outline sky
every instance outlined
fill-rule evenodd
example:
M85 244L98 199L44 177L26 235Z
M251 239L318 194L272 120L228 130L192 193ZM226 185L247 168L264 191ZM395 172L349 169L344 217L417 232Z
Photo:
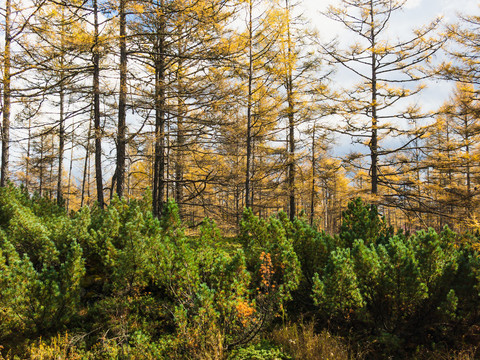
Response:
M456 18L456 13L461 12L468 14L478 11L478 2L475 0L408 0L405 6L403 21L407 25L418 26L434 18L435 16L442 15L446 21L452 21ZM324 18L319 12L324 10L331 4L339 4L340 0L299 0L299 6L305 9L305 15L311 19L318 29L328 33L330 27L322 27L322 22L326 22Z
M412 29L420 28L440 16L444 25L455 22L460 14L476 14L480 13L479 1L475 0L407 0L403 10L395 12L391 19L388 31L394 37L409 39ZM327 10L329 5L341 5L341 0L298 0L300 10L317 30L322 42L327 42L335 37L339 39L341 45L351 45L353 40L352 33L345 30L342 25L329 19L320 12ZM426 82L427 87L419 96L418 100L426 111L436 109L449 98L453 84L440 80L431 80ZM349 71L343 70L339 67L332 83L338 86L347 87L352 86L355 80ZM350 141L342 136L337 142L339 146L335 152L338 157L353 150Z

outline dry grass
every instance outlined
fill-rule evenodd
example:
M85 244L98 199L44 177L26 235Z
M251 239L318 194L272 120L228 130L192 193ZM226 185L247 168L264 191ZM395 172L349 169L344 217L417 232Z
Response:
M427 352L416 357L416 360L471 360L478 359L478 356L476 356L476 349L474 348L458 351L453 351L447 352L443 351Z
M273 331L271 335L271 341L278 346L282 347L283 351L291 355L294 359L303 360L346 360L361 359L361 356L355 356L349 347L340 338L333 336L325 330L318 334L315 331L313 323L300 323L299 325L295 324L286 325Z

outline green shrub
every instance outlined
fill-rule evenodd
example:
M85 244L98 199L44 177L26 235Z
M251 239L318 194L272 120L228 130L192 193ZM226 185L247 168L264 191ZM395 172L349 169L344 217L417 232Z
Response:
M293 239L287 236L286 225L290 226L285 214L280 213L278 218L272 216L267 220L261 219L253 215L252 211L249 209L244 212L241 224L240 240L243 245L247 260L247 267L253 275L253 282L251 288L259 294L257 301L264 303L260 305L273 314L284 310L283 306L285 302L291 299L292 291L297 289L300 281L301 269L294 247Z
M27 336L46 333L61 329L75 317L78 311L81 291L80 283L85 271L81 247L74 235L86 232L85 223L73 221L55 205L44 200L38 200L44 205L41 212L39 206L34 206L35 200L30 199L28 195L15 188L10 187L0 189L0 339L0 343L19 343Z
M340 247L331 252L323 269L314 276L313 299L317 305L320 318L332 321L345 331L355 324L358 336L363 332L373 338L383 351L391 353L400 353L413 350L417 344L450 341L458 336L454 331L461 323L460 318L472 320L465 312L466 308L472 309L479 305L478 288L478 255L473 253L470 247L459 246L456 235L447 228L438 234L432 229L407 237L401 234L387 238L385 236L390 230L383 226L375 208L362 206L357 200L349 209L348 226L342 228L348 234L340 234L346 247ZM370 220L371 227L364 228L361 222ZM354 228L358 230L359 237L354 241ZM378 236L369 230L381 229Z
M347 209L342 212L342 223L339 235L344 247L352 247L355 240L360 239L368 246L370 243L378 244L387 242L394 232L392 227L387 224L384 217L381 217L375 205L371 204L369 205L365 204L361 198L357 198L349 202Z
M251 345L247 347L238 349L232 352L232 354L227 358L230 360L288 360L292 359L290 356L282 352L281 349L275 347L267 343L261 343L256 345Z

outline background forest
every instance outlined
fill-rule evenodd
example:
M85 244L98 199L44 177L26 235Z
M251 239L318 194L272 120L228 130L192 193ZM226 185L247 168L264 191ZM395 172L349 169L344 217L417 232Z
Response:
M1 183L4 187L9 179L74 211L84 205L109 203L114 193L128 199L139 199L148 187L152 192L154 215L160 215L168 199L174 199L186 227L195 229L204 217L211 217L224 231L236 232L244 207L263 217L282 210L291 218L304 212L313 224L331 233L339 230L341 213L349 198L359 195L378 205L393 227L413 230L427 227L463 229L475 223L478 204L478 165L477 82L478 18L474 15L459 17L454 25L437 19L400 33L394 28L402 22L404 1L383 0L338 2L339 6L330 6L322 16L346 28L339 38L326 42L301 15L301 7L287 0L217 1L149 1L145 0L99 1L7 1L1 6L3 39L2 144ZM423 95L427 84L454 89L444 104Z
M459 14L453 23L437 18L406 31L398 29L407 0L341 0L320 15L345 29L337 38L327 40L302 17L300 5L288 0L6 0L0 2L2 39L0 210L0 352L7 358L104 358L267 359L352 358L473 357L478 346L479 264L478 249L480 177L478 62L480 16ZM429 85L453 89L443 103L426 95Z

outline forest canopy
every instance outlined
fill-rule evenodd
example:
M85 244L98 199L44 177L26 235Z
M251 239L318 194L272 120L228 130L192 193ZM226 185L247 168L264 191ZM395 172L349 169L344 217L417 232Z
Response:
M393 226L410 232L431 226L439 231L446 225L455 230L471 229L476 224L478 203L478 136L477 15L459 15L455 22L434 18L401 33L395 30L411 10L411 4L403 0L362 0L333 2L320 16L344 30L332 40L317 30L302 13L305 7L289 0L187 0L60 0L5 0L0 4L1 28L3 34L1 123L2 152L0 186L7 186L9 181L56 201L72 211L96 203L103 208L115 195L137 200L150 188L153 214L160 217L170 199L175 200L186 227L196 229L204 217L214 218L221 229L236 233L244 207L262 218L283 210L291 220L304 212L313 224L331 233L338 231L348 199L359 196L379 207ZM435 107L425 88L435 82L453 90L450 97Z

